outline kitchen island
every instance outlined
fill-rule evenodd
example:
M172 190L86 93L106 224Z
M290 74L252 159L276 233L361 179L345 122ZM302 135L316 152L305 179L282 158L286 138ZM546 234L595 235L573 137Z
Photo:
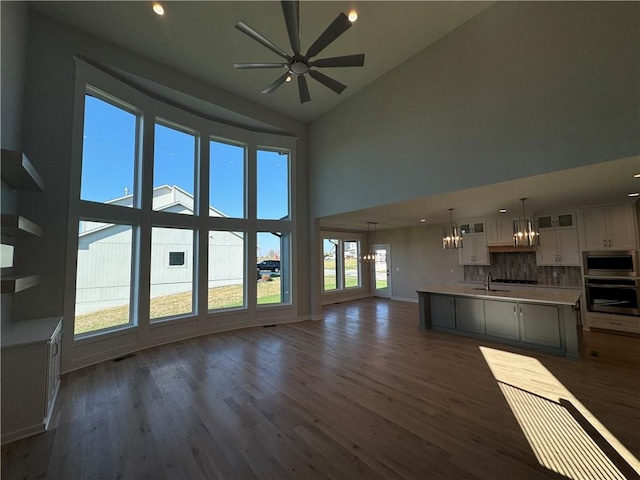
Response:
M572 359L579 359L582 342L582 329L579 306L581 291L575 290L555 289L510 291L506 288L497 287L490 290L478 287L455 285L426 285L417 291L419 298L420 315L419 326L421 330L432 329L539 350L562 355Z

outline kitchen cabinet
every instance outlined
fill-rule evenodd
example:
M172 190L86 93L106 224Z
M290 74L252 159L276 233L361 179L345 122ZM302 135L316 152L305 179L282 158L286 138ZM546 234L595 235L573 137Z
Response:
M549 305L540 305L536 304L518 303L518 311L520 318L520 341L550 347L557 348L561 348L561 339L559 317L557 307Z
M458 250L460 265L490 265L490 259L487 244L486 234L481 233L479 234L469 234L463 235L463 247Z
M487 246L514 246L513 231L513 219L509 217L501 217L487 220L486 224Z
M485 334L485 320L484 315L483 300L479 299L464 297L455 297L455 313L456 327L458 330L480 334Z
M455 321L455 304L454 297L442 295L431 295L431 300L432 320L433 324L439 326L447 328L455 329L456 326Z
M580 266L581 262L577 231L574 213L560 213L558 214L548 214L538 216L539 240L539 244L536 250L536 262L538 266Z
M582 250L601 250L614 249L619 250L630 249L637 250L637 224L634 204L629 203L588 208L581 211L581 244Z
M519 316L517 302L484 300L485 316L486 334L490 336L515 340L520 340L519 321Z
M478 234L482 234L486 233L485 230L485 221L464 221L460 223L460 231L461 235Z
M52 414L60 382L59 376L60 368L60 350L62 322L62 317L49 318L8 323L2 326L1 375L1 395L2 407L1 414L2 444L45 431Z

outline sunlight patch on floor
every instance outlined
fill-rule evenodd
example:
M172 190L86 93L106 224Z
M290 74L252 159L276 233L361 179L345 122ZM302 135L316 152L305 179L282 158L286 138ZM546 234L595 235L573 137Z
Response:
M626 478L570 413L560 403L561 399L569 401L575 408L600 434L636 472L640 472L640 463L557 379L535 358L485 347L479 347L540 464L551 470L574 480L599 479L624 479Z

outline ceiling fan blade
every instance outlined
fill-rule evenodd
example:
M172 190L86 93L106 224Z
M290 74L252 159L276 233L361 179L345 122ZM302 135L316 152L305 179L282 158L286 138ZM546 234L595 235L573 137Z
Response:
M306 55L307 59L313 57L319 53L349 28L353 25L352 24L344 13L340 13L336 18L310 47Z
M288 64L282 63L233 63L234 67L237 69L260 69L279 68L283 68L288 66Z
M347 86L317 71L309 70L309 74L316 80L332 90L340 95Z
M244 33L275 53L289 62L291 61L291 57L283 50L258 32L247 25L243 22L238 22L234 27Z
M286 81L287 77L290 75L289 72L285 72L285 73L273 82L262 91L263 94L270 94Z
M299 55L300 51L299 28L299 1L282 0L281 4L284 16L288 34L290 42L294 55Z
M363 66L365 54L355 54L357 55L352 55L337 57L327 58L323 59L319 59L308 64L313 67L350 67Z
M306 79L303 75L299 75L298 78L298 83L300 99L300 102L303 103L309 102L311 100Z

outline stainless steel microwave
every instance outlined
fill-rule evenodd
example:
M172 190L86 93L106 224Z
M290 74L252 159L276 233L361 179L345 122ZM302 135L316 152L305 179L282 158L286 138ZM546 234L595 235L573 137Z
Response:
M611 277L639 277L640 273L638 269L637 250L613 251L606 250L604 251L587 251L583 252L583 274L586 276Z

